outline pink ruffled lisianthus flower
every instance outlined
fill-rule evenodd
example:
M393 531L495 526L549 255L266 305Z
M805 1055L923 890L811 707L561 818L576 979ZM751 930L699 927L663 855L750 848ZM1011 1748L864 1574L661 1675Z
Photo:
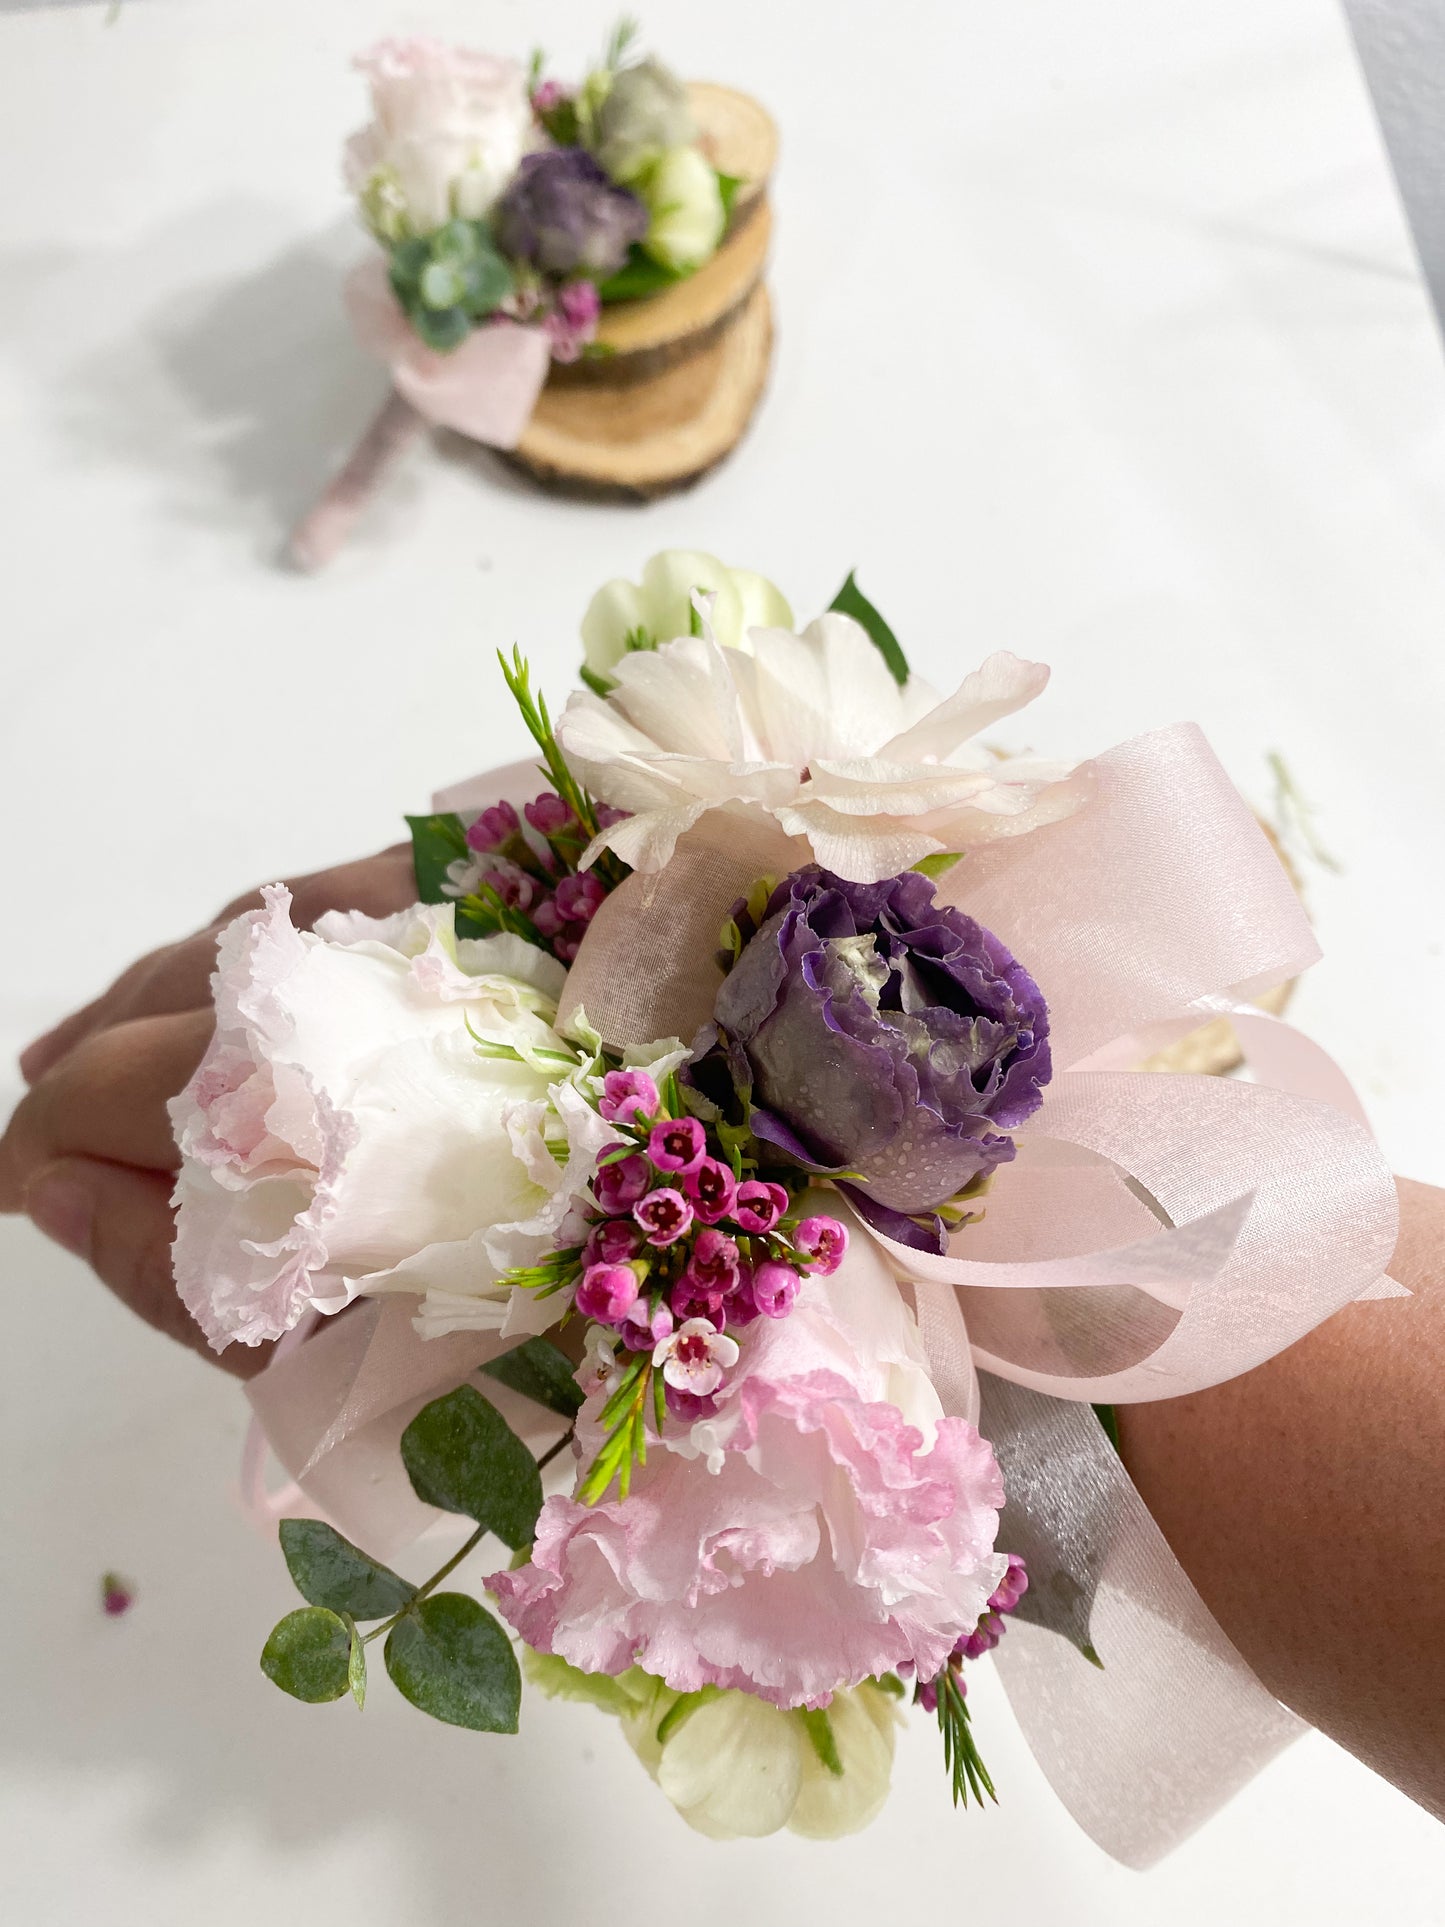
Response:
M530 1565L489 1579L503 1614L528 1644L591 1672L618 1674L636 1662L681 1693L712 1685L744 1688L783 1708L823 1703L832 1692L909 1664L930 1679L977 1624L1008 1568L994 1547L1004 1487L991 1449L966 1419L945 1416L927 1372L917 1331L886 1262L870 1239L855 1235L835 1276L805 1278L789 1318L755 1326L709 1413L689 1427L671 1423L635 1474L628 1498L590 1507L558 1495L543 1506ZM599 1398L593 1395L579 1426L584 1465L601 1442Z

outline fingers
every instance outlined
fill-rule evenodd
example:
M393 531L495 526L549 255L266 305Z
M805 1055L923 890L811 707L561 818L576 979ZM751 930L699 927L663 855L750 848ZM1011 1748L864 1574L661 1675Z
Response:
M77 1156L59 1159L36 1170L27 1188L26 1207L36 1226L64 1248L88 1263L115 1294L148 1324L240 1376L249 1377L264 1367L273 1348L232 1345L221 1356L214 1353L181 1301L174 1285L171 1261L174 1216L169 1203L171 1180L167 1175Z
M104 994L28 1046L18 1061L26 1083L35 1084L89 1036L100 1030L137 1019L209 1007L217 939L223 927L237 916L262 904L259 890L228 903L213 923L194 935L149 954L128 968ZM397 844L373 856L292 880L293 918L299 928L311 928L327 911L352 908L373 916L386 916L416 900L410 845Z
M23 1210L28 1186L39 1171L59 1159L80 1155L164 1173L179 1167L165 1104L188 1082L213 1032L213 1013L206 1009L134 1020L94 1032L71 1049L23 1098L0 1142L0 1211Z

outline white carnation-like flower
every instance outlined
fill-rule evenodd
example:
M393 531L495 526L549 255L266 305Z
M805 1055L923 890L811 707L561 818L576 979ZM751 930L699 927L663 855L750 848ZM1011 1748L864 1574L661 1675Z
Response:
M382 41L355 62L370 83L374 119L351 139L346 150L346 181L360 196L369 223L384 241L431 232L453 218L480 219L512 179L533 134L533 120L524 71L516 62L422 38Z
M263 909L239 917L221 935L214 979L217 1031L198 1070L170 1111L183 1162L174 1198L179 1211L173 1261L181 1296L215 1348L279 1338L310 1308L333 1314L363 1292L495 1294L499 1268L488 1252L488 1238L543 1211L551 1199L518 1129L518 1114L543 1101L575 1053L551 1028L565 973L555 959L515 936L457 940L452 905L421 905L385 919L333 912L310 933L293 927L287 889L265 890ZM477 1038L521 1056L481 1056Z
M776 627L752 627L745 648L721 648L711 628L617 661L611 693L575 692L558 724L558 736L571 765L595 796L629 815L599 835L584 861L608 846L635 869L657 871L669 862L677 840L709 810L770 816L786 835L806 839L818 863L853 881L880 881L930 857L1032 829L1072 811L1082 794L1063 766L1027 757L999 757L972 739L1040 694L1049 670L1003 651L992 655L945 700L917 676L900 688L862 627L847 616L830 612L798 634Z

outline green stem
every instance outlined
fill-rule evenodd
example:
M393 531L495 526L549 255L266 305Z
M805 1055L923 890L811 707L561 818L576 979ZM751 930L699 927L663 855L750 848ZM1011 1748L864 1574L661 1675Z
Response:
M404 1607L364 1636L364 1643L369 1643L390 1630L420 1602L428 1596L476 1547L489 1530L485 1525L479 1525L476 1530L448 1560L426 1581L421 1585Z

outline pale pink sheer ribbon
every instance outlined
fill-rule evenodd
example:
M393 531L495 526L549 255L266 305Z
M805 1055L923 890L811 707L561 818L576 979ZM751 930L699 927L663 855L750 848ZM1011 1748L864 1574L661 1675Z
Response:
M525 432L550 369L552 347L544 328L499 320L475 329L454 350L441 354L427 347L409 324L389 284L385 262L374 256L355 268L345 284L345 302L360 345L390 368L392 392L346 463L292 531L288 546L292 561L308 570L324 566L340 549L385 472L398 460L425 422L449 428L491 448L514 449Z
M1198 1390L1258 1365L1355 1298L1397 1292L1384 1275L1397 1233L1394 1183L1343 1075L1316 1046L1242 1002L1307 967L1319 953L1278 858L1195 727L1182 725L1127 744L1090 764L1091 798L1067 820L974 850L941 880L938 892L1002 936L1040 982L1050 1002L1056 1076L989 1195L987 1215L935 1259L881 1239L916 1306L939 1392L949 1410L977 1415L1001 1457L1010 1494L1002 1541L1025 1552L1036 1575L1028 1612L1000 1649L1000 1669L1031 1747L1072 1814L1116 1858L1145 1866L1193 1830L1298 1729L1242 1662L1182 1572L1087 1407ZM566 1000L618 1047L691 1034L709 1015L719 976L710 960L722 917L758 874L795 868L809 853L765 819L714 812L685 837L664 873L630 878L604 905L569 975ZM261 1420L307 1491L342 1506L378 1542L377 1491L359 1495L341 1458L379 1434L388 1375L364 1354L344 1387L307 1383L310 1342L288 1365L290 1384L273 1398L269 1370L251 1389ZM1258 1082L1153 1074L1121 1068L1225 1011L1233 1018ZM515 769L438 797L440 807L478 807L518 779ZM1069 1650L1082 1599L1102 1672ZM374 1335L405 1354L429 1350L399 1321Z

